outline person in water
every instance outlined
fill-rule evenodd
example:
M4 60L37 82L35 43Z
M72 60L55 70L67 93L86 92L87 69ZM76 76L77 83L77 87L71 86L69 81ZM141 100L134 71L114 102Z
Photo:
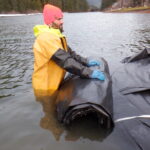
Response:
M98 70L94 70L90 69L90 66L99 65L100 65L100 62L96 60L89 60L78 55L73 51L71 49L67 44L66 37L62 34L63 30L63 14L60 8L57 7L50 4L46 4L43 9L44 25L37 25L33 28L34 30L34 35L37 37L33 46L34 56L34 70L33 74L32 79L33 88L36 90L49 90L54 91L58 89L61 83L64 78L66 71L84 78L93 78L101 80L105 80L105 76L104 73Z

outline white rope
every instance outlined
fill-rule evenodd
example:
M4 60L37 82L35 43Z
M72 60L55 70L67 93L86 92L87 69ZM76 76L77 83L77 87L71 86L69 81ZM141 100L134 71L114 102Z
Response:
M146 118L150 119L150 115L141 115L139 116L135 116L122 118L115 120L116 123L119 122L133 119L138 118Z

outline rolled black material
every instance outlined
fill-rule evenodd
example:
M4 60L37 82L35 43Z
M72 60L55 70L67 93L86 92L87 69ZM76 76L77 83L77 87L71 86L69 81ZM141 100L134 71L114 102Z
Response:
M98 80L82 79L78 77L73 76L68 79L66 79L60 88L57 99L57 113L59 121L66 125L70 125L74 120L79 121L83 118L92 115L97 117L97 123L106 128L113 127L112 115L113 117L115 126L113 131L104 143L108 143L112 142L115 147L114 149L123 150L149 150L150 146L150 107L150 49L145 49L138 54L134 56L124 59L125 64L122 64L120 68L115 71L110 79L107 63L102 59L102 64L99 69L104 72L107 77L104 82Z
M100 59L101 64L100 67L91 68L94 69L99 69L105 73L106 79L105 81L101 81L96 79L83 79L79 77L75 76L71 76L71 77L66 79L60 88L59 91L57 99L57 112L58 120L65 125L67 125L71 124L74 120L78 121L80 119L84 117L88 118L87 116L93 115L97 117L97 123L103 127L106 128L111 128L113 125L112 116L113 118L113 110L112 89L112 83L110 78L108 66L105 60L104 59Z

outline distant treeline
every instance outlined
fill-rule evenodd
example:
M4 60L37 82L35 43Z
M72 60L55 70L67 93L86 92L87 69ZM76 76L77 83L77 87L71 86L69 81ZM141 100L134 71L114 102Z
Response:
M89 7L87 1L85 0L0 0L0 13L15 12L25 13L29 12L40 11L38 12L42 11L44 4L48 3L53 4L59 7L64 11L74 12L83 11L88 11Z
M110 6L118 0L103 0L102 3L102 9L101 7L102 10Z

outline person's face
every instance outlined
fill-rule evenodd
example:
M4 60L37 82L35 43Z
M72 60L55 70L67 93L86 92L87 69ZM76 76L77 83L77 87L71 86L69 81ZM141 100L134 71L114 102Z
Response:
M52 27L58 29L60 29L60 31L63 31L63 18L59 18L55 19L56 20L52 23Z

